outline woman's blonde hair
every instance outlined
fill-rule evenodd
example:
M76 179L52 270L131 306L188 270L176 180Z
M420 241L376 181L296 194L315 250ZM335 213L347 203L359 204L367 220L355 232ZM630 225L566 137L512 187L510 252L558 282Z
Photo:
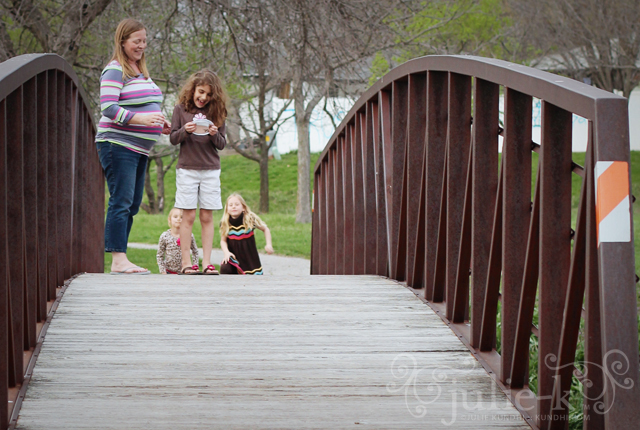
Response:
M212 91L212 97L205 109L207 118L211 120L216 126L221 127L225 121L227 116L227 110L226 108L228 97L225 91L221 80L216 73L208 69L203 69L191 75L187 80L180 92L178 103L183 105L188 112L195 113L197 108L194 103L194 95L196 87L208 85Z
M175 207L173 207L170 211L168 215L168 223L169 227L172 227L171 222L171 218L174 211L179 211L182 217L182 214L183 210L179 208Z
M124 50L123 45L126 40L128 40L132 33L146 29L142 23L132 18L128 18L123 20L119 23L115 33L114 42L114 52L110 61L117 60L123 68L123 81L137 76L138 75L129 63L128 58ZM143 53L141 58L138 62L138 68L147 80L149 77L149 73L146 65L145 54Z
M220 224L220 232L222 237L227 237L229 232L230 226L229 220L230 216L227 207L229 200L234 197L238 199L243 207L244 216L243 223L247 229L251 230L256 227L260 227L262 228L266 227L266 223L264 223L258 215L252 212L241 195L237 193L232 193L226 200L222 218Z

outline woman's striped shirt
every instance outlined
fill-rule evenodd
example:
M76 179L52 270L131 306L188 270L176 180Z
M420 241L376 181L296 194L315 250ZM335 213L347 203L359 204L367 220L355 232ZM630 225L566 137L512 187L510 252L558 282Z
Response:
M107 65L103 71L100 82L100 100L102 116L99 123L96 141L107 141L121 145L133 151L147 155L161 134L163 126L151 127L128 123L136 113L161 113L162 91L150 78L145 79L143 74L138 75L123 82L123 72L122 67L118 61L114 60Z

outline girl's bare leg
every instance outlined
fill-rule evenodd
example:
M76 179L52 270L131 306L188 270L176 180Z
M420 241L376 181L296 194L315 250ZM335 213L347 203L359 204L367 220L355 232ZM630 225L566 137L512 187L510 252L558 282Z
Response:
M213 221L212 210L200 209L200 215L199 215L202 228L203 265L204 268L211 264L211 259L212 247L214 235L214 228Z
M193 225L194 221L195 221L196 209L184 209L182 216L182 222L180 226L180 244L182 260L182 267L191 267L192 265L190 255L191 238Z

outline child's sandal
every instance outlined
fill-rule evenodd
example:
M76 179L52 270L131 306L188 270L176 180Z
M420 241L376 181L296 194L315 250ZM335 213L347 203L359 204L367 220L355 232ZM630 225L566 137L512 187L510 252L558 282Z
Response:
M182 275L198 275L202 272L199 272L199 267L197 264L192 266L187 266L183 267L180 273ZM194 270L191 272L187 272L187 270Z
M219 273L216 269L214 265L208 265L203 271L202 273L205 275L219 275Z

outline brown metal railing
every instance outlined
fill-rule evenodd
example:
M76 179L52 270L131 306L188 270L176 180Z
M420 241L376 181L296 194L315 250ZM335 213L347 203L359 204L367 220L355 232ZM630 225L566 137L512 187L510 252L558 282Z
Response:
M29 363L39 350L41 330L46 324L60 287L75 274L82 272L103 272L104 179L94 143L95 126L76 75L69 64L59 56L50 54L31 54L17 57L0 64L0 262L0 403L10 407L0 407L0 429L7 428L13 412L24 394L24 379L29 377Z
M565 429L569 410L564 397L570 390L581 320L584 324L584 429L640 429L640 393L638 361L638 336L632 219L629 210L622 211L622 222L616 226L622 240L598 242L597 229L606 209L602 203L596 216L594 168L598 162L617 161L618 181L615 188L601 183L601 202L610 190L622 195L622 205L630 204L628 111L626 99L566 78L498 60L461 56L437 56L415 59L389 72L359 99L333 135L315 167L311 270L313 274L377 274L401 281L414 288L468 346L533 428ZM588 119L589 135L585 169L572 162L572 113ZM539 341L537 396L528 388L529 348L532 330ZM571 228L571 172L583 177L576 226ZM542 100L541 144L532 141L532 97ZM532 200L532 150L540 156ZM496 350L499 301L501 330L500 355ZM500 96L504 99L503 126L500 122ZM538 327L531 325L538 300ZM501 158L498 151L500 134L504 138Z

